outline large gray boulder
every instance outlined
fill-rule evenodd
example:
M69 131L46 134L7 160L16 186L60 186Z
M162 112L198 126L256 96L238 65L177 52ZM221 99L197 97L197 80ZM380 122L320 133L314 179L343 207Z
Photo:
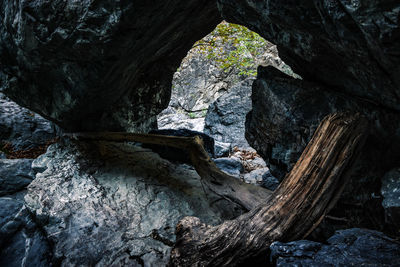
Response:
M4 144L10 144L14 150L24 150L34 148L45 144L51 139L55 138L57 130L55 125L37 114L27 109L20 106L6 97L5 95L0 92L0 150L3 143Z
M228 93L220 97L209 106L206 117L205 122L204 132L218 141L232 144L232 146L236 146L244 148L248 148L249 146L245 138L245 121L247 113L252 109L251 100L251 88L254 78L249 78L236 84L230 89Z
M333 236L328 239L326 244L305 240L291 242L287 243L275 242L270 246L271 252L271 263L279 267L296 266L307 266L311 267L330 266L398 266L400 261L400 244L396 241L392 239L380 232L363 229L354 228L345 230L337 231Z
M277 177L283 177L294 165L304 149L322 119L328 114L340 111L351 110L360 110L368 108L368 104L358 102L351 98L342 95L327 91L322 87L315 84L288 76L272 67L264 68L260 66L258 78L253 84L251 99L253 108L247 117L246 124L246 138L252 146L269 164L272 170Z
M45 235L53 245L54 261L63 266L86 266L96 264L103 267L112 264L123 266L164 266L168 261L171 248L175 240L175 227L179 219L185 216L194 215L211 224L216 224L237 214L228 202L219 199L211 193L206 196L200 183L200 178L194 170L184 165L177 165L161 158L150 150L132 145L102 142L89 144L74 144L67 142L50 146L47 153L36 159L33 165L36 171L40 171L29 187L25 199L26 204L42 227ZM216 204L209 204L216 200Z
M383 230L385 222L380 196L380 180L388 170L398 165L400 158L400 114L395 111L377 107L368 102L358 98L352 98L346 95L326 90L323 86L310 82L290 77L271 67L259 68L258 79L253 83L252 98L252 104L253 108L246 118L246 137L250 144L265 160L273 175L280 180L288 173L297 161L322 119L330 113L348 111L361 113L369 119L370 123L369 134L358 160L354 164L351 176L340 199L333 212L334 217L345 218L346 222L345 227L366 227L379 230ZM335 228L343 227L340 222ZM330 223L338 224L338 221Z
M0 85L8 96L19 104L39 113L69 130L130 130L143 131L156 126L155 115L168 105L170 94L172 77L186 53L195 42L210 32L221 20L215 1L204 0L174 1L65 1L61 0L49 1L34 0L17 2L2 0L0 4L0 56L1 60L0 77Z
M44 267L51 266L52 256L49 243L35 223L33 218L22 201L16 198L6 197L0 197L0 266L16 267L23 266L32 266Z

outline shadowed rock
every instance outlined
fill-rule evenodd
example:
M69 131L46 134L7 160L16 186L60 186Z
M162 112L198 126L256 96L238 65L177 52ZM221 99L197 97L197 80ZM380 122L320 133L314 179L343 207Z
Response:
M369 230L355 228L338 231L333 236L328 239L328 245L306 240L297 241L286 243L276 242L271 245L271 262L278 267L291 266L308 266L312 267L327 266L397 266L400 259L400 244L396 241L386 236L380 232Z
M177 1L96 1L24 1L20 3L0 0L0 56L1 60L0 77L0 85L8 96L19 104L39 113L71 131L86 130L144 130L156 127L155 115L168 105L172 77L182 59L193 44L212 30L221 20L215 1L205 0Z

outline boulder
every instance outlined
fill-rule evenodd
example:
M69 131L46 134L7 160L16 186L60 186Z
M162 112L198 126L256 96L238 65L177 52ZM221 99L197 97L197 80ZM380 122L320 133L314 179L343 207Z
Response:
M296 241L287 243L275 242L270 246L271 252L271 262L277 266L308 266L312 267L327 266L398 266L400 259L400 244L396 241L386 236L382 232L356 228L338 231L328 240L326 244L306 240Z
M15 193L24 189L28 185L30 184L35 177L33 171L31 167L32 163L32 159L0 159L0 197L6 195Z
M158 129L176 129L174 130L181 129L190 129L199 132L203 132L204 126L204 118L202 117L197 118L197 117L192 118L184 111L180 112L172 107L169 107L166 109L157 116Z
M347 110L357 109L355 105L362 109L361 105L342 95L333 93L326 91L318 85L288 76L272 67L264 68L260 66L259 71L258 79L254 82L252 90L252 101L253 109L248 115L246 121L246 138L252 147L266 160L272 171L278 178L282 178L294 166L314 132L323 118L330 113Z
M218 141L232 144L232 146L236 146L244 148L248 148L249 146L244 136L245 130L245 122L246 114L252 109L251 100L251 86L254 80L253 78L249 78L231 87L228 93L220 97L209 106L206 117L205 122L204 132Z
M165 266L168 261L171 248L175 241L175 226L182 217L195 215L211 225L241 214L227 201L221 200L211 192L205 193L200 182L200 178L193 169L181 164L173 164L147 149L127 143L126 144L105 142L75 143L66 140L61 143L52 145L48 149L47 153L36 159L34 165L36 170L41 170L34 181L29 185L25 200L27 206L43 229L44 236L51 241L53 257L52 264L64 266L84 266L93 265L106 266L111 264L129 266Z
M262 177L262 184L261 184L263 187L272 191L274 191L279 185L280 184L278 179L273 176L272 175L269 171L265 173L264 173Z
M215 141L215 145L214 147L215 153L215 157L217 158L221 157L225 157L229 156L229 154L232 148L230 143L226 143L217 141Z
M23 266L39 266L43 267L47 266L51 266L51 260L52 256L49 243L35 223L30 213L21 200L8 197L0 197L0 266L8 266L12 267Z
M248 183L258 185L262 185L264 180L264 176L268 175L270 173L268 168L264 167L266 168L261 168L253 170L251 172L244 174L243 178L246 183Z
M233 158L224 157L220 158L214 159L214 161L217 167L224 172L230 175L234 176L239 177L240 175L244 170L244 168L240 160L236 158Z
M2 144L10 144L13 150L25 150L44 145L50 140L55 138L57 131L56 126L52 123L31 111L18 105L14 102L7 98L4 94L0 93L0 150Z
M382 180L381 193L383 197L382 205L385 210L385 214L386 222L396 230L400 229L400 167L392 170L385 174Z
M111 1L102 0L98 1L25 1L19 4L5 0L0 2L0 56L1 60L0 77L0 84L5 94L22 106L27 107L71 131L107 130L120 131L144 131L156 127L155 116L167 106L170 98L172 77L184 57L195 41L199 40L212 30L221 20L215 1L202 0L184 1L155 1L151 2Z
M249 142L265 160L273 176L281 180L291 169L296 162L321 121L327 114L346 111L362 113L370 122L369 134L366 142L352 170L352 174L338 203L331 213L335 217L345 219L345 227L364 227L384 231L384 211L381 205L380 192L380 181L385 172L396 166L400 159L400 113L373 105L369 102L331 91L315 83L290 77L271 67L259 68L258 78L253 84L252 101L253 109L246 117L246 137ZM331 230L343 228L343 221L330 221L330 224L338 224Z

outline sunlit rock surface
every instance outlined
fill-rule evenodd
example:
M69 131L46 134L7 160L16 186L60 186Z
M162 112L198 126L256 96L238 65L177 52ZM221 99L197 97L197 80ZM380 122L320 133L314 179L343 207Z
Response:
M25 200L27 206L43 229L46 237L53 245L54 261L59 262L64 266L101 265L119 264L126 265L144 264L144 266L163 266L168 262L170 250L175 240L174 230L178 220L185 216L194 215L211 224L216 224L235 215L235 210L230 204L220 200L213 204L209 204L217 198L210 193L206 196L200 183L199 177L193 169L183 165L176 165L162 159L150 150L127 144L105 143L96 143L76 145L69 143L52 145L47 153L35 160L35 170L42 170L30 185Z
M248 112L252 109L251 98L252 84L255 79L249 78L234 85L228 93L218 98L209 106L205 120L205 127L204 132L218 141L226 143L231 143L232 147L236 146L244 148L250 148L245 138L245 119Z

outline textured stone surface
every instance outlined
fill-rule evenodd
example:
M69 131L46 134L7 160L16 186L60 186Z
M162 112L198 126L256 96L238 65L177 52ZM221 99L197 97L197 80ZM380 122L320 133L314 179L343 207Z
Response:
M279 181L274 177L270 174L269 168L265 167L264 168L260 168L256 169L244 174L243 178L246 183L248 183L262 186L270 190L274 191L279 184Z
M224 172L230 175L238 177L244 170L244 168L240 160L236 158L221 157L223 158L218 158L214 160L215 163L218 168Z
M252 77L234 85L227 94L220 97L214 102L209 107L206 115L204 132L208 134L218 141L230 143L234 146L248 148L249 146L244 136L245 132L245 122L246 114L252 109L251 100L251 86L254 80Z
M56 133L56 128L52 123L27 109L21 107L1 93L0 94L0 143L10 143L14 150L26 150L44 144L55 137Z
M35 177L31 167L33 161L29 159L0 159L0 197L5 195L14 193L23 190Z
M400 17L400 2L391 0L375 1L346 1L342 0L322 1L304 1L299 3L287 0L268 0L260 1L246 0L240 1L218 0L219 7L224 18L231 22L242 24L278 46L279 55L292 69L306 80L316 82L333 90L366 99L378 105L382 105L400 111L400 48L399 44L400 29L399 25Z
M50 266L52 256L49 244L35 223L32 217L23 203L23 201L10 197L0 197L0 266L8 266L12 267L23 266L38 266L43 267Z
M187 56L183 61L177 72L174 75L171 101L170 105L178 109L182 109L187 112L201 112L206 111L211 103L213 102L219 97L227 93L230 89L230 87L243 78L238 75L239 71L238 69L233 69L230 73L226 72L218 66L218 63L208 58L203 54L190 50ZM232 48L226 47L229 52Z
M279 185L279 180L273 176L272 175L270 172L266 172L262 177L262 185L263 187L272 191L274 191Z
M216 158L221 157L227 157L229 154L232 148L230 143L226 143L217 141L215 141L215 145L214 148L215 156Z
M212 30L221 20L215 1L203 0L177 1L96 1L29 1L13 2L0 0L0 56L1 60L0 77L0 85L8 96L20 104L49 118L68 130L145 130L155 126L155 115L168 105L172 77L182 59L193 44Z
M389 225L393 225L395 229L400 230L400 168L398 168L390 171L391 172L386 173L382 180L381 193L383 197L382 205L385 209L386 221Z
M272 171L279 177L281 177L290 170L297 160L324 116L334 112L358 108L354 105L361 106L360 105L342 95L332 93L315 84L292 78L271 67L263 68L260 67L258 78L253 85L252 100L253 110L248 114L246 122L246 136L253 148L255 148L271 167Z
M400 259L400 244L396 241L386 236L380 232L354 228L345 230L337 231L335 235L328 239L327 245L311 241L304 240L287 243L275 242L271 245L271 261L278 266L308 266L312 267L329 266L398 266Z
M186 112L178 110L172 107L168 107L168 108L162 111L157 117L158 129L189 129L194 131L203 132L204 126L204 117L198 117L191 118Z
M224 201L209 205L217 198L211 194L205 195L196 172L184 165L176 165L162 159L156 154L147 149L127 144L105 143L96 143L75 145L67 143L50 146L47 153L35 160L35 170L44 169L30 185L25 200L29 210L33 212L43 228L46 236L52 243L55 260L64 266L101 265L125 265L164 266L168 260L170 250L175 238L174 232L177 221L185 216L194 215L211 224L219 223L223 219L232 218L234 209Z

